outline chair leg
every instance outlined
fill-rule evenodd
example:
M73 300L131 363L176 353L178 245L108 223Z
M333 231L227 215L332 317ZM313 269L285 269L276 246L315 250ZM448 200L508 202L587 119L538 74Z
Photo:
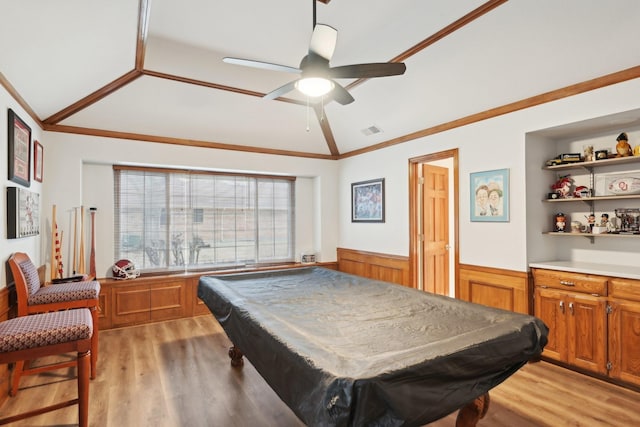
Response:
M18 392L20 380L25 365L25 361L22 360L14 362L10 392L10 396L16 396Z
M98 346L99 340L99 321L98 317L99 311L96 307L91 308L91 312L93 324L93 333L91 341L91 379L95 379L97 375Z
M91 351L81 353L78 353L77 363L78 365L77 371L78 395L78 402L79 424L80 427L88 427L89 395L89 382L91 359Z

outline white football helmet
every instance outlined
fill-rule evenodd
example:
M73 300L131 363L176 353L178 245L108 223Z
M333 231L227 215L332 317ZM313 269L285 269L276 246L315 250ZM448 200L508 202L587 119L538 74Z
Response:
M112 270L113 278L119 280L137 278L141 273L136 269L134 265L130 260L126 259L122 259L113 264Z

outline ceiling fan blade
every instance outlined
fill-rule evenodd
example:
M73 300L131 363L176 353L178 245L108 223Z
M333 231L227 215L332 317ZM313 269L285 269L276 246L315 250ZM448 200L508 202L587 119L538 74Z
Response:
M299 68L291 67L283 65L264 62L260 61L237 58L229 57L223 58L223 62L231 64L263 69L275 71L280 71L294 73L301 73L301 70Z
M291 91L295 89L295 85L297 81L298 80L294 80L264 95L263 99L270 99L270 100L278 98Z
M406 67L404 63L368 63L366 64L358 64L334 67L329 69L329 76L332 78L369 78L391 76L404 74Z
M323 24L316 24L313 31L308 52L320 56L329 61L334 53L337 41L337 30L330 26Z
M352 103L354 100L353 96L341 85L334 81L334 87L327 97L329 101L334 100L342 105L346 105Z

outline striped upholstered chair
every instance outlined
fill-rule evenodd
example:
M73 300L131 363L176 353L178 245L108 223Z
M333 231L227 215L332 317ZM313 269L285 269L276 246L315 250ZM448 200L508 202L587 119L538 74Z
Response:
M88 308L52 312L19 317L0 322L0 364L12 363L76 351L77 355L72 364L77 367L78 398L41 408L37 408L21 414L0 418L0 426L26 418L72 405L78 404L79 422L80 427L88 426L89 373L90 369L90 350L92 345L93 325L92 317ZM25 374L37 373L26 371Z
M91 312L93 323L93 332L91 346L91 379L95 378L97 374L98 344L98 321L100 282L94 280L78 282L73 282L44 286L40 282L37 268L25 253L17 252L10 257L8 262L15 282L18 307L17 316L26 316L32 314L80 308L88 308ZM10 391L11 396L17 394L20 378L28 362L18 361L14 369L12 383ZM66 362L42 367L41 371L73 366L76 362Z

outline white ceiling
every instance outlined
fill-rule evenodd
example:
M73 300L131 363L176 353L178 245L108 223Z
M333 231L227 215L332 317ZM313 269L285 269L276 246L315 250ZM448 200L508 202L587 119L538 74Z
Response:
M140 76L93 103L87 97L135 69L140 5L135 0L21 0L0 0L0 72L41 122L79 102L83 108L54 124L84 128L97 132L119 132L263 150L274 150L313 155L331 155L330 147L313 110L296 103L265 99L242 92L267 93L297 77L291 74L222 63L223 56L241 57L297 67L307 51L312 28L312 2L308 0L149 0L148 27ZM404 75L366 80L350 90L356 101L344 106L334 102L324 105L324 119L331 131L339 154L344 154L520 100L640 65L640 3L636 0L535 0L509 0L404 60L408 70ZM327 4L317 2L317 21L337 28L338 40L331 66L389 61L485 4L484 0L332 0ZM374 125L383 130L380 134L365 136L361 130ZM238 89L241 93L211 87L216 85ZM305 101L292 91L286 98Z

